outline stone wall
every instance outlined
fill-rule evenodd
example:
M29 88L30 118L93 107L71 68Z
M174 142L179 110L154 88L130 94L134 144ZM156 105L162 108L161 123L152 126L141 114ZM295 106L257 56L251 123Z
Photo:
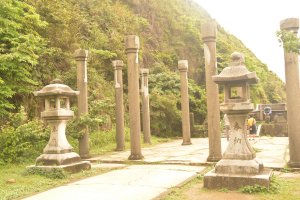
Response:
M287 123L271 123L269 124L263 124L261 128L260 135L261 136L267 136L282 137L287 137L288 135L288 127Z

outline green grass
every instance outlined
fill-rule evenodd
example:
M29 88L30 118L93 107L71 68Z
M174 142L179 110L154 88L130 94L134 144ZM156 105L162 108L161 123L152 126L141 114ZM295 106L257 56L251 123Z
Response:
M30 174L26 173L26 167L35 163L31 159L29 159L27 164L16 164L0 165L0 200L5 200L21 198L39 192L44 191L57 186L63 185L67 183L91 176L103 173L110 170L96 169L87 171L83 171L79 173L75 174L68 174L67 172L65 178L59 179L48 178L45 176ZM97 133L92 133L90 136L91 140L90 151L91 155L99 155L108 153L114 151L116 147L115 138L115 134L114 130L110 131L104 131ZM143 144L142 137L141 140L142 147L149 147L161 143L170 141L172 139L159 138L152 135L151 140L152 144ZM74 148L75 151L77 151L78 141L69 137L69 141ZM127 128L126 135L126 149L130 149L129 132ZM16 183L8 183L6 182L11 179L16 180Z
M186 200L199 199L204 198L205 194L209 194L221 196L220 193L226 194L226 198L230 197L230 194L237 193L241 195L242 199L250 199L249 196L254 200L300 200L300 178L295 178L291 179L291 178L286 179L278 177L273 177L272 179L271 186L269 191L264 188L255 186L248 187L241 189L237 191L231 191L225 188L214 190L210 190L203 187L203 176L201 175L186 183L180 187L175 187L171 189L168 193L157 199L164 200ZM196 185L202 186L192 198L187 195L193 187L198 186ZM248 194L244 194L245 190ZM249 190L251 193L249 194Z
M26 174L26 163L21 165L12 165L0 166L0 200L4 200L15 199L27 196L39 192L47 190L54 187L58 186L78 180L83 178L100 174L108 171L109 170L98 169L94 169L87 171L83 171L79 173L74 174L70 174L66 173L66 177L62 179L58 179L48 178L44 176L38 175L30 175ZM5 181L13 179L17 182L13 183L8 183Z

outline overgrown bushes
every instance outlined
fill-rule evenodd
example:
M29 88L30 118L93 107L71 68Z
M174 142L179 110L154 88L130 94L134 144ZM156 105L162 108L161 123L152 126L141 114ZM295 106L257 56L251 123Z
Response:
M36 158L42 151L48 141L49 137L49 130L45 128L42 122L37 120L33 120L21 125L17 127L11 126L9 125L4 127L0 132L0 164L11 163L16 163L27 162Z
M179 72L175 73L161 67L155 67L151 72L149 78L150 101L151 119L151 128L152 134L157 135L162 137L177 136L181 135L181 113L180 90L180 83ZM193 112L195 117L195 123L202 124L205 119L206 114L205 91L199 86L195 84L194 80L189 79L189 98L190 112Z

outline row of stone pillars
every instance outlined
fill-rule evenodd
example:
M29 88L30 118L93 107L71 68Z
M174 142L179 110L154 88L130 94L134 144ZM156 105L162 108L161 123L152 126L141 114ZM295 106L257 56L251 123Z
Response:
M131 35L126 37L125 44L127 56L128 74L128 90L129 112L129 118L131 150L130 160L142 159L140 136L141 129L140 124L140 108L139 104L140 100L139 89L139 74L141 74L141 91L140 89L142 100L142 123L143 127L144 143L151 143L150 121L149 100L148 79L149 69L139 69L138 53L139 49L139 36ZM117 145L116 150L121 151L125 149L124 119L123 88L122 69L124 65L123 61L119 60L116 60L112 62L115 72L115 88L116 110L116 141ZM80 49L75 51L75 59L77 62L77 87L80 92L78 99L78 115L80 116L88 113L87 90L87 65L88 51L86 50ZM181 94L182 116L183 145L187 145L191 144L190 133L190 125L188 91L188 77L187 79L188 64L188 60L180 60L178 63L178 68L180 72L181 82ZM82 137L79 141L79 153L82 158L89 158L89 136L88 127L86 126L81 128L85 130Z
M218 85L213 82L211 77L217 74L216 57L216 23L208 23L202 25L201 31L204 44L207 97L207 116L209 144L209 156L206 160L216 162L222 158L221 151L220 128L220 116L218 96ZM130 159L142 159L140 140L140 128L139 85L139 67L138 62L139 40L137 36L131 35L126 38L126 47L128 71L128 89L130 125L131 151ZM300 157L298 153L300 150L299 139L300 126L298 122L300 119L300 105L299 76L298 55L295 53L285 52L286 80L289 129L290 149L290 160L289 164L292 166L300 166ZM122 76L122 71L123 61L114 61L115 73L117 132L117 150L124 150L124 116L123 99ZM191 144L190 137L190 124L189 113L188 90L187 75L188 65L186 59L178 62L181 79L181 94L182 116L183 145ZM78 99L78 111L79 115L88 113L87 100L87 71L86 67L87 51L78 49L75 53L75 58L77 62L77 86L80 91ZM143 122L144 142L150 143L150 123L149 110L148 73L148 69L141 69L142 79L141 89L143 110ZM79 148L80 156L84 158L89 156L88 135L88 127L82 127L86 130L79 142ZM299 19L289 19L281 22L281 29L292 31L297 34L299 26Z
M129 157L130 160L136 160L144 158L141 152L140 137L140 132L141 128L140 126L139 85L139 71L141 74L141 85L142 107L143 132L144 136L144 143L151 143L150 122L149 100L148 79L149 69L143 69L139 70L138 59L139 43L139 39L136 35L131 35L126 37L125 44L127 56L128 74L128 89L129 111L129 117L131 150L131 154ZM190 139L189 105L188 96L188 83L187 74L188 64L186 60L181 60L183 61L179 61L178 67L181 75L181 92L182 114L183 138L183 145L191 144ZM124 140L124 136L117 137L117 141ZM117 76L122 76L116 72L116 76L115 80L118 80ZM123 102L119 102L117 106L123 106ZM121 113L115 113L118 115L124 115L123 109ZM125 134L120 132L116 135L123 135ZM124 126L124 121L121 121L122 125L120 127ZM116 96L116 101L120 101L119 100ZM117 122L116 126L119 126L118 122ZM124 141L120 142L120 143L124 144ZM118 84L116 81L116 88ZM120 61L114 61L117 62L122 62Z

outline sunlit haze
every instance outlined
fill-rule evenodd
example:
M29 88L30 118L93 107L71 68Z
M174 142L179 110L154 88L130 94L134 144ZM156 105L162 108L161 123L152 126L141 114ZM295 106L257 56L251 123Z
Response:
M276 36L276 32L279 28L280 21L287 18L300 18L300 0L238 0L194 0L208 12L224 29L238 38L264 63L268 65L269 69L276 73L282 80L285 80L284 69L284 63L283 50L280 46Z

